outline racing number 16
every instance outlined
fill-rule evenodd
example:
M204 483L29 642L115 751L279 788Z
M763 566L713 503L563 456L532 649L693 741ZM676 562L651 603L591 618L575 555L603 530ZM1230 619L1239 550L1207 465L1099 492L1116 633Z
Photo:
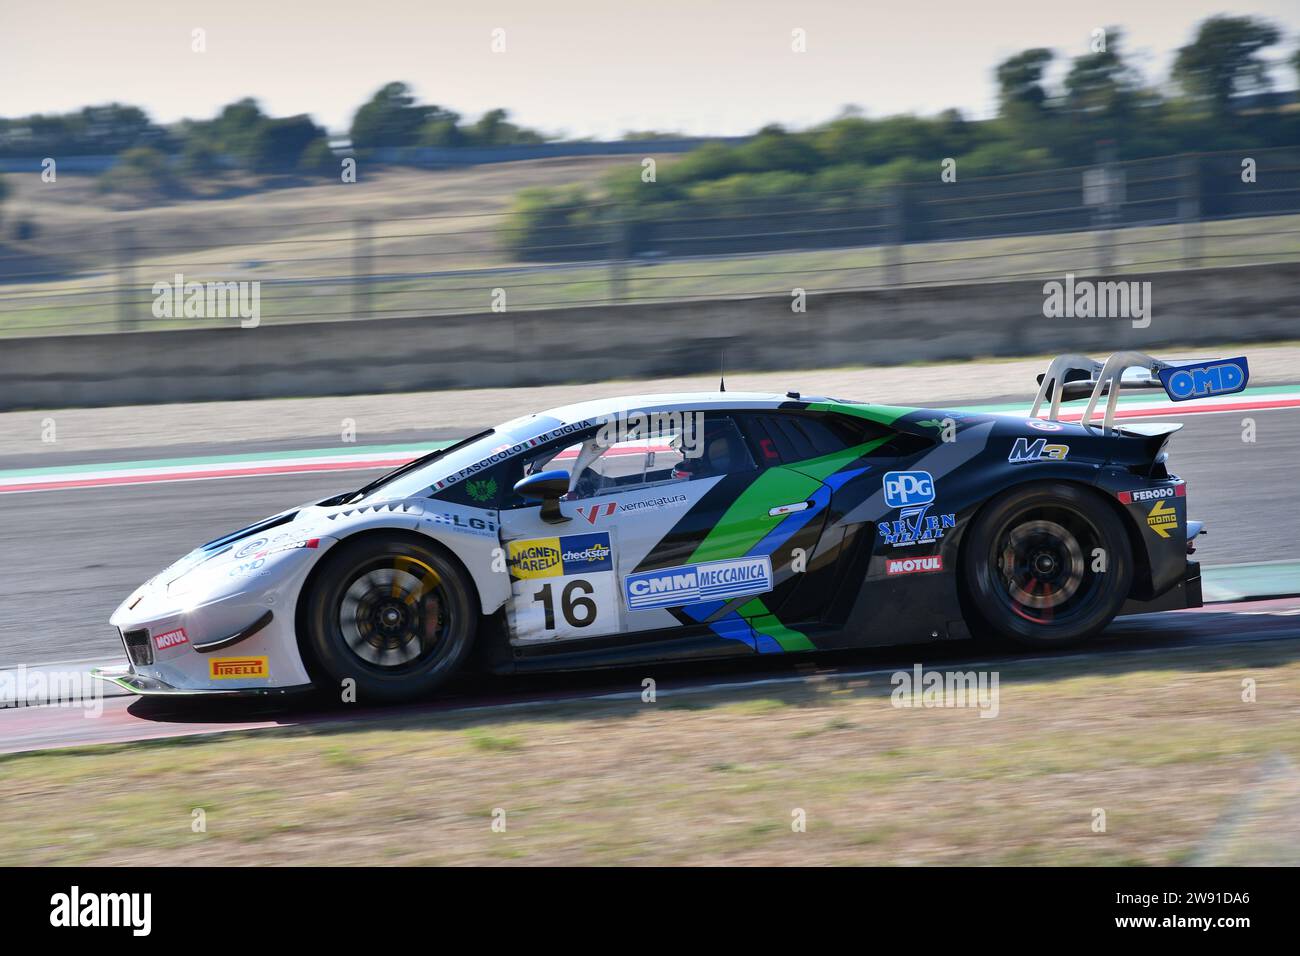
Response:
M560 608L563 616L568 625L579 628L588 626L595 621L597 614L597 605L589 596L594 590L590 582L582 579L577 579L568 583L561 592ZM555 630L555 614L552 584L548 583L533 595L533 601L542 603L544 610L545 620L544 629ZM575 592L580 592L582 596L575 596Z

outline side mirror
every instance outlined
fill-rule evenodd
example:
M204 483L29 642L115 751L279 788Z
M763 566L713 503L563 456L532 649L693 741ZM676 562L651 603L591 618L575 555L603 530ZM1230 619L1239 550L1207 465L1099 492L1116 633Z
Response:
M559 501L569 490L570 474L563 470L550 470L525 477L514 485L514 491L523 498L542 502L540 516L542 520L551 523L561 523L570 520L560 512Z

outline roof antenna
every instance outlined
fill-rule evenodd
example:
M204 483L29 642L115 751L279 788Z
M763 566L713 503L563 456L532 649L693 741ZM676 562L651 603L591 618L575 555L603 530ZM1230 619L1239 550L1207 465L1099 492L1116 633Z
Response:
M725 383L725 348L720 350L720 383L719 392L726 392Z

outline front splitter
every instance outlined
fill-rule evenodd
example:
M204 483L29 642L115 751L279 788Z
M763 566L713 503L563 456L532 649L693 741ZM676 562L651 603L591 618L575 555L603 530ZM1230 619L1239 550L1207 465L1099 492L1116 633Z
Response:
M310 684L281 687L224 688L216 689L195 689L179 688L154 678L134 673L128 665L114 667L92 668L89 672L93 678L111 683L133 693L144 696L261 697L276 697L304 693L314 688Z

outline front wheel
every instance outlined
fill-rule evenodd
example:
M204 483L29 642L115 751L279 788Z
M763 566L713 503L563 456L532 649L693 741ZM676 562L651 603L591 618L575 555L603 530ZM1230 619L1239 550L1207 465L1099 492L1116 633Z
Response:
M306 626L307 645L317 665L337 687L349 679L355 681L357 702L398 702L422 697L441 685L456 671L470 650L477 626L477 611L471 583L459 565L441 549L405 535L394 534L343 541L328 556L308 595Z
M1129 540L1119 517L1092 490L1064 483L1040 483L1011 490L986 506L975 519L965 544L962 579L972 610L999 636L1029 647L1058 647L1080 642L1101 632L1119 611L1132 588L1133 566Z

